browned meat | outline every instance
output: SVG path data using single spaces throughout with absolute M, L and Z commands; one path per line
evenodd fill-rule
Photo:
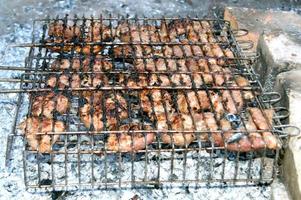
M 103 112 L 101 108 L 101 106 L 95 106 L 92 113 L 92 108 L 90 104 L 85 104 L 84 106 L 79 109 L 79 113 L 81 121 L 84 123 L 85 127 L 89 129 L 94 126 L 94 130 L 97 131 L 101 131 L 103 128 L 104 127 L 103 122 Z
M 176 73 L 178 74 L 173 74 L 171 77 L 171 79 L 172 83 L 176 86 L 191 86 L 192 84 L 190 76 L 187 74 L 180 74 Z
M 168 27 L 169 33 L 169 35 L 171 39 L 172 40 L 176 39 L 178 36 L 186 33 L 186 29 L 187 21 L 185 20 L 173 20 L 169 23 Z
M 93 109 L 99 108 L 96 106 L 101 106 L 102 104 L 103 96 L 103 92 L 101 91 L 93 91 L 92 93 L 89 91 L 83 91 L 80 96 L 84 98 L 88 104 L 92 105 L 96 108 Z
M 129 132 L 129 133 L 114 134 L 110 134 L 107 143 L 107 149 L 111 151 L 120 152 L 129 152 L 142 150 L 148 147 L 146 146 L 150 144 L 155 140 L 155 133 L 150 132 L 144 133 L 134 133 Z M 135 131 L 142 130 L 142 125 L 140 124 L 125 124 L 127 125 L 122 125 L 119 129 L 119 130 L 124 131 Z M 145 130 L 151 130 L 151 127 L 147 125 L 144 125 Z
M 83 45 L 85 46 L 81 45 L 75 46 L 75 50 L 77 53 L 84 54 L 88 55 L 95 54 L 99 53 L 103 48 L 103 46 L 102 45 L 88 44 Z M 83 41 L 85 42 L 91 42 L 91 39 L 88 38 Z M 94 40 L 93 42 L 95 42 Z
M 134 51 L 131 45 L 117 45 L 119 46 L 114 46 L 113 49 L 113 54 L 115 58 L 133 58 L 135 56 Z
M 181 114 L 183 115 L 172 114 L 168 116 L 172 127 L 172 130 L 176 131 L 180 131 L 177 133 L 162 133 L 161 138 L 163 143 L 172 144 L 176 145 L 177 146 L 188 146 L 195 138 L 194 134 L 193 133 L 181 132 L 182 131 L 193 131 L 193 124 L 191 116 L 189 115 Z
M 187 39 L 188 37 L 189 41 L 194 42 L 198 42 L 199 40 L 200 39 L 198 33 L 193 30 L 188 30 L 187 33 Z
M 249 111 L 254 122 L 258 129 L 263 130 L 268 130 L 270 125 L 271 125 L 272 119 L 272 110 L 266 111 L 265 112 L 267 117 L 269 117 L 267 120 L 259 108 L 252 107 L 254 108 L 249 108 Z M 270 149 L 276 149 L 280 147 L 280 144 L 278 140 L 275 135 L 268 131 L 264 132 L 263 131 L 262 135 L 267 147 Z
M 221 119 L 220 121 L 220 125 L 222 132 L 223 130 L 224 142 L 221 146 L 225 146 L 225 148 L 231 151 L 238 151 L 239 147 L 237 142 L 229 143 L 226 142 L 233 136 L 233 133 L 229 131 L 232 130 L 231 124 L 228 120 L 224 119 Z
M 252 148 L 255 150 L 257 150 L 265 148 L 265 143 L 261 134 L 262 133 L 256 132 L 257 128 L 253 121 L 251 116 L 249 116 L 248 121 L 245 123 L 247 131 L 248 131 L 251 144 L 252 144 Z
M 202 46 L 202 49 L 205 55 L 211 57 L 215 56 L 214 55 L 211 47 L 209 44 L 206 44 Z
M 215 85 L 219 86 L 223 85 L 224 81 L 225 83 L 225 78 L 223 72 L 223 68 L 218 65 L 214 64 L 211 64 L 210 67 L 211 72 L 214 73 L 213 76 L 215 84 Z
M 218 127 L 216 121 L 214 117 L 214 114 L 210 112 L 205 112 L 204 115 L 204 119 L 209 130 L 211 135 L 212 139 L 213 140 L 215 145 L 219 146 L 223 145 L 223 140 L 222 136 L 220 132 L 215 132 L 218 131 Z
M 195 127 L 196 131 L 207 131 L 206 123 L 202 114 L 198 113 L 193 113 L 193 118 L 195 123 Z M 208 134 L 206 133 L 201 133 L 199 134 L 194 134 L 196 135 L 195 138 L 198 139 L 204 140 L 208 140 Z
M 64 27 L 63 23 L 59 22 L 55 22 L 50 24 L 48 30 L 48 34 L 49 36 L 60 37 L 66 39 L 66 40 L 70 40 L 75 37 L 79 37 L 81 33 L 80 28 L 77 26 L 72 26 L 68 25 Z
M 113 69 L 113 66 L 112 61 L 107 60 L 103 58 L 97 56 L 95 59 L 93 67 L 93 71 L 96 72 L 105 71 L 109 71 Z
M 224 104 L 226 109 L 229 113 L 234 114 L 239 113 L 243 107 L 244 103 L 241 93 L 239 90 L 225 90 L 222 92 L 223 102 Z M 231 94 L 232 92 L 232 96 Z
M 238 77 L 235 77 L 236 84 L 240 87 L 245 87 L 250 86 L 249 80 L 248 80 L 245 78 L 241 76 L 236 76 Z M 243 91 L 243 95 L 244 99 L 249 100 L 254 99 L 254 96 L 251 91 Z
M 234 133 L 229 131 L 232 129 L 229 121 L 225 119 L 221 119 L 220 122 L 221 129 L 224 131 L 223 135 L 224 133 L 225 148 L 228 150 L 238 152 L 247 152 L 251 151 L 252 144 L 251 143 L 249 139 L 246 135 L 243 135 L 239 140 L 235 142 L 227 143 L 228 140 L 233 137 L 234 134 L 239 134 L 236 132 Z
M 52 144 L 54 144 L 59 138 L 59 132 L 61 132 L 65 131 L 65 126 L 63 122 L 58 120 L 54 121 L 51 119 L 40 119 L 37 117 L 32 117 L 25 119 L 19 126 L 26 138 L 31 150 L 36 150 L 42 153 L 47 153 L 51 152 Z M 51 132 L 58 133 L 53 135 L 52 135 L 46 133 Z M 40 133 L 42 134 L 37 134 Z
M 52 92 L 50 94 L 37 96 L 33 98 L 32 103 L 31 112 L 32 116 L 37 117 L 38 117 L 42 114 L 44 117 L 49 118 L 53 118 L 53 112 L 56 111 L 60 113 L 60 114 L 64 114 L 68 110 L 70 103 L 68 98 L 63 95 L 60 94 L 56 95 Z
M 134 63 L 135 69 L 138 71 L 156 71 L 156 67 L 153 59 L 136 59 Z
M 234 56 L 233 52 L 229 49 L 224 49 L 223 51 L 226 57 L 232 59 L 234 58 Z
M 112 40 L 115 36 L 116 32 L 114 28 L 110 28 L 110 27 L 103 24 L 99 22 L 94 22 L 96 23 L 92 23 L 89 27 L 88 33 L 89 39 L 90 37 L 92 41 L 108 41 Z
M 70 67 L 70 61 L 67 59 L 58 59 L 54 61 L 51 65 L 51 69 L 55 71 L 69 69 Z
M 224 114 L 224 110 L 223 105 L 221 99 L 221 98 L 218 94 L 213 92 L 214 91 L 210 91 L 209 93 L 210 99 L 212 103 L 213 108 L 216 113 L 218 119 Z
M 224 54 L 222 50 L 218 44 L 212 44 L 211 46 L 212 52 L 214 56 L 220 58 L 224 56 Z
M 161 75 L 156 74 L 152 74 L 150 77 L 150 83 L 149 83 L 152 87 L 153 85 L 162 86 L 170 86 L 170 82 L 168 77 L 167 75 L 163 75 L 159 74 Z

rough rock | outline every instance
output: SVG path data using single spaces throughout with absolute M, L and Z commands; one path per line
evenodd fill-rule
M 274 181 L 271 186 L 272 188 L 271 200 L 290 200 L 290 197 L 287 191 L 285 186 L 282 182 L 278 181 Z
M 301 39 L 299 40 L 298 38 L 286 33 L 276 31 L 269 33 L 265 33 L 260 36 L 259 43 L 260 44 L 259 48 L 259 52 L 261 55 L 262 64 L 257 66 L 256 70 L 260 75 L 261 80 L 265 80 L 266 84 L 270 77 L 276 77 L 276 75 L 282 72 L 289 71 L 295 69 L 301 69 Z
M 292 70 L 292 71 L 281 73 L 277 77 L 275 88 L 282 96 L 282 100 L 281 104 L 288 107 L 290 113 L 289 122 L 290 124 L 301 128 L 300 106 L 301 98 L 301 70 Z M 282 168 L 283 173 L 286 185 L 293 199 L 301 199 L 301 137 L 291 137 L 288 143 L 288 147 L 285 153 Z

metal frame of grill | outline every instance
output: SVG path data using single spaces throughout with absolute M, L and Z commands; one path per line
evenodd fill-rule
M 194 18 L 186 18 L 193 21 L 203 21 L 210 24 L 210 30 L 216 41 L 207 43 L 201 42 L 190 42 L 185 45 L 194 45 L 217 44 L 223 48 L 230 48 L 235 58 L 203 56 L 185 56 L 181 58 L 174 56 L 143 56 L 138 58 L 143 60 L 145 68 L 147 60 L 163 59 L 167 67 L 167 60 L 194 59 L 222 59 L 225 63 L 223 67 L 231 69 L 232 76 L 239 75 L 247 78 L 250 82 L 250 86 L 242 87 L 225 84 L 218 86 L 203 84 L 196 87 L 192 75 L 197 73 L 201 76 L 204 84 L 204 72 L 198 71 L 158 71 L 155 63 L 155 71 L 141 71 L 127 68 L 128 63 L 122 49 L 122 57 L 118 61 L 110 51 L 116 46 L 137 45 L 144 45 L 153 48 L 159 46 L 170 45 L 178 45 L 183 51 L 183 45 L 178 42 L 135 42 L 105 41 L 101 37 L 100 41 L 87 42 L 76 39 L 70 41 L 56 42 L 47 40 L 47 33 L 50 22 L 62 22 L 64 30 L 70 22 L 73 27 L 78 26 L 82 32 L 81 38 L 86 38 L 86 28 L 96 22 L 104 23 L 110 27 L 112 33 L 113 28 L 125 21 L 138 26 L 147 24 L 159 26 L 162 22 L 168 24 L 172 21 L 181 18 L 145 18 L 103 17 L 95 18 L 91 17 L 69 18 L 66 14 L 64 18 L 47 19 L 34 21 L 33 37 L 31 44 L 17 45 L 21 47 L 30 47 L 30 51 L 23 68 L 15 67 L 1 67 L 1 70 L 16 70 L 25 71 L 19 79 L 2 79 L 3 82 L 20 83 L 20 89 L 4 90 L 0 93 L 19 93 L 17 101 L 17 110 L 12 133 L 9 137 L 7 145 L 7 160 L 11 157 L 11 146 L 15 137 L 24 137 L 23 161 L 25 186 L 30 189 L 63 190 L 71 190 L 79 188 L 90 189 L 124 188 L 128 187 L 157 188 L 168 184 L 181 185 L 223 184 L 228 183 L 234 185 L 242 184 L 251 185 L 262 183 L 270 183 L 277 174 L 278 160 L 281 149 L 272 150 L 265 148 L 259 151 L 243 152 L 229 152 L 225 147 L 215 146 L 211 133 L 221 133 L 226 132 L 219 129 L 214 131 L 178 130 L 170 130 L 171 125 L 168 121 L 169 130 L 145 129 L 146 118 L 140 115 L 141 130 L 107 130 L 106 126 L 100 131 L 90 130 L 84 127 L 78 116 L 81 96 L 88 91 L 92 92 L 102 91 L 104 96 L 113 95 L 115 106 L 119 105 L 116 95 L 122 93 L 126 101 L 128 118 L 128 123 L 135 121 L 132 113 L 142 113 L 141 101 L 137 98 L 137 106 L 133 109 L 131 96 L 140 96 L 142 91 L 156 89 L 160 91 L 162 104 L 166 113 L 167 109 L 162 94 L 168 91 L 177 108 L 177 96 L 179 92 L 183 93 L 187 102 L 187 92 L 205 91 L 210 101 L 209 111 L 214 113 L 214 118 L 219 124 L 209 92 L 214 91 L 220 95 L 223 90 L 246 92 L 251 92 L 255 98 L 252 103 L 262 110 L 270 108 L 274 109 L 273 125 L 269 124 L 269 130 L 260 130 L 254 131 L 261 134 L 265 131 L 271 132 L 281 142 L 283 147 L 288 136 L 286 129 L 289 125 L 282 125 L 283 120 L 288 116 L 288 111 L 281 107 L 276 108 L 272 106 L 280 100 L 279 93 L 263 93 L 262 88 L 252 67 L 257 60 L 246 56 L 243 51 L 250 49 L 252 43 L 244 41 L 237 42 L 235 38 L 247 34 L 245 30 L 235 31 L 231 30 L 229 22 L 222 20 L 210 20 Z M 53 91 L 62 92 L 70 99 L 71 105 L 67 113 L 60 116 L 66 125 L 66 132 L 46 132 L 54 140 L 55 135 L 59 135 L 59 140 L 52 144 L 51 152 L 42 154 L 35 150 L 30 150 L 25 138 L 18 128 L 18 124 L 26 117 L 30 117 L 31 106 L 34 96 Z M 113 151 L 108 150 L 105 142 L 107 137 L 111 134 L 119 135 L 125 133 L 130 134 L 132 139 L 134 134 L 141 134 L 145 137 L 150 131 L 156 135 L 156 139 L 149 145 L 145 144 L 145 149 L 127 152 Z M 75 74 L 93 77 L 98 74 L 106 75 L 110 80 L 108 85 L 81 87 L 49 88 L 44 84 L 50 76 L 56 76 L 57 80 L 63 74 L 69 77 Z M 107 60 L 112 63 L 113 69 L 106 71 L 93 71 L 91 60 L 96 59 L 95 54 L 85 55 L 82 51 L 76 52 L 74 47 L 86 45 L 107 47 L 109 53 L 98 52 L 103 55 L 99 60 Z M 177 86 L 171 84 L 166 86 L 156 85 L 150 85 L 149 79 L 151 75 L 166 75 L 171 83 L 171 77 L 176 74 L 186 74 L 190 77 L 191 85 L 184 85 L 183 81 Z M 196 138 L 191 144 L 180 147 L 173 144 L 163 144 L 160 138 L 163 132 L 170 134 L 178 133 L 187 134 L 195 134 Z M 54 71 L 50 69 L 51 63 L 60 58 L 66 58 L 70 60 L 76 57 L 80 59 L 80 71 L 65 70 Z M 148 79 L 147 86 L 128 86 L 126 81 L 123 86 L 116 81 L 116 76 L 122 74 L 128 78 L 135 76 L 144 75 Z M 90 71 L 82 73 L 83 61 L 87 57 L 91 58 Z M 242 126 L 246 128 L 243 120 L 246 116 L 246 106 L 237 114 L 241 120 Z M 26 106 L 29 113 L 25 116 L 19 112 Z M 208 134 L 209 141 L 200 139 L 202 134 Z M 195 125 L 191 109 L 188 103 L 189 115 Z M 225 78 L 225 73 L 209 72 L 213 76 L 219 74 Z M 122 122 L 119 118 L 117 111 L 115 117 L 119 126 Z M 69 44 L 71 49 L 68 53 L 62 49 Z M 57 47 L 61 49 L 56 52 L 50 50 L 51 47 Z M 150 100 L 154 118 L 154 101 Z M 242 130 L 230 130 L 234 133 L 243 132 Z M 60 179 L 56 177 L 59 172 L 63 174 Z M 192 168 L 190 162 L 194 162 L 196 168 Z M 104 98 L 101 106 L 105 111 Z M 106 124 L 105 112 L 102 121 Z M 234 167 L 233 171 L 227 175 L 230 168 Z M 222 41 L 218 39 L 224 33 Z M 72 92 L 79 92 L 75 96 Z M 245 130 L 246 136 L 250 133 Z M 121 69 L 115 66 L 123 66 Z M 167 170 L 169 174 L 165 178 Z M 229 83 L 236 81 L 232 79 Z

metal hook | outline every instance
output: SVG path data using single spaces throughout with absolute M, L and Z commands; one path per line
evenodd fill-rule
M 287 119 L 285 118 L 289 117 L 290 113 L 288 109 L 285 107 L 275 107 L 273 108 L 276 114 L 273 118 L 274 119 L 281 119 L 279 120 L 283 119 Z M 281 115 L 277 115 L 277 112 L 283 112 L 285 113 Z
M 281 94 L 277 92 L 263 92 L 261 96 L 263 104 L 264 103 L 275 103 L 280 101 L 281 99 Z M 266 96 L 267 100 L 265 100 L 264 96 L 265 98 Z
M 249 33 L 250 32 L 246 29 L 233 29 L 232 31 L 234 35 L 236 38 L 248 35 Z
M 281 135 L 278 136 L 280 137 L 289 137 L 287 136 L 293 137 L 298 136 L 299 139 L 300 135 L 300 128 L 296 126 L 292 125 L 277 125 L 273 127 L 276 129 L 275 132 L 281 134 Z M 285 129 L 288 131 L 280 130 L 278 129 Z
M 244 51 L 252 49 L 254 46 L 254 42 L 250 40 L 237 40 L 237 42 L 241 49 Z

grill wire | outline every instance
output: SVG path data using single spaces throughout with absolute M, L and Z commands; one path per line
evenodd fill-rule
M 32 44 L 24 44 L 31 49 L 24 68 L 2 68 L 2 70 L 25 70 L 19 80 L 8 80 L 8 82 L 20 83 L 20 89 L 1 91 L 20 93 L 17 100 L 18 104 L 13 133 L 9 140 L 7 157 L 10 157 L 11 144 L 14 137 L 23 137 L 25 145 L 23 153 L 24 181 L 27 188 L 54 190 L 121 188 L 131 187 L 156 188 L 167 184 L 182 185 L 222 184 L 227 183 L 251 185 L 261 183 L 269 183 L 277 176 L 278 158 L 287 136 L 281 123 L 288 115 L 287 109 L 272 107 L 280 99 L 278 93 L 263 93 L 262 88 L 252 67 L 255 61 L 245 56 L 235 37 L 239 37 L 242 33 L 232 31 L 227 21 L 192 18 L 127 18 L 119 17 L 79 18 L 75 16 L 71 19 L 67 15 L 63 18 L 35 20 Z M 265 133 L 271 133 L 273 138 L 277 140 L 277 147 L 273 148 L 265 141 L 264 147 L 256 149 L 253 144 L 249 147 L 243 146 L 242 139 L 250 140 L 250 136 L 255 133 L 263 139 Z M 248 130 L 248 119 L 252 108 L 258 109 L 266 123 L 267 129 Z M 199 24 L 207 39 L 194 41 L 184 39 L 190 34 L 198 34 L 196 30 L 186 28 L 193 23 Z M 237 95 L 245 96 L 252 95 L 251 99 L 244 99 L 242 107 L 234 102 L 234 110 L 229 113 L 229 101 L 235 102 Z M 99 27 L 100 37 L 89 35 L 89 29 L 97 24 L 106 25 Z M 49 29 L 54 24 L 59 24 L 56 34 L 62 28 L 61 34 L 52 36 Z M 223 53 L 219 57 L 216 52 L 205 51 L 207 46 L 219 48 Z M 28 133 L 35 124 L 34 118 L 37 124 L 34 139 L 28 137 Z M 248 85 L 239 85 L 236 77 L 242 77 L 248 81 Z M 58 110 L 64 103 L 60 97 L 67 99 L 67 109 L 63 111 Z M 113 33 L 121 26 L 130 31 L 123 33 Z M 222 120 L 229 122 L 231 126 L 229 130 L 222 127 Z M 212 123 L 205 120 L 206 116 L 212 116 L 213 123 L 218 128 L 211 128 Z M 171 31 L 162 39 L 164 25 Z M 42 98 L 43 106 L 35 107 L 38 98 Z M 73 36 L 68 38 L 64 35 L 68 30 L 72 30 Z M 269 118 L 266 110 L 273 110 L 273 119 Z M 28 111 L 26 116 L 19 111 L 26 106 Z M 222 112 L 217 111 L 217 103 L 222 103 Z M 63 129 L 55 130 L 59 122 L 63 123 Z M 97 114 L 101 116 L 96 121 L 90 120 Z M 159 128 L 160 121 L 165 121 L 164 128 Z M 199 47 L 200 52 L 197 56 L 193 50 Z M 202 121 L 204 128 L 196 128 Z M 77 26 L 80 33 L 74 37 Z M 75 77 L 79 80 L 79 84 L 74 84 Z M 87 112 L 82 112 L 85 106 L 89 108 Z M 185 23 L 184 30 L 178 28 Z M 203 69 L 204 65 L 200 61 L 208 67 L 207 71 Z M 96 62 L 101 69 L 94 68 Z M 52 106 L 51 113 L 45 112 Z M 233 56 L 224 54 L 230 51 Z M 154 34 L 150 29 L 155 26 Z M 216 141 L 219 135 L 222 141 Z M 196 104 L 191 104 L 193 97 Z M 230 145 L 237 145 L 232 150 Z M 157 34 L 153 41 L 152 35 Z M 66 68 L 60 69 L 66 63 Z M 44 150 L 41 144 L 46 144 Z M 229 91 L 227 99 L 225 93 Z M 258 122 L 253 119 L 257 127 Z M 226 138 L 226 133 L 231 136 Z M 214 69 L 218 65 L 218 70 Z

